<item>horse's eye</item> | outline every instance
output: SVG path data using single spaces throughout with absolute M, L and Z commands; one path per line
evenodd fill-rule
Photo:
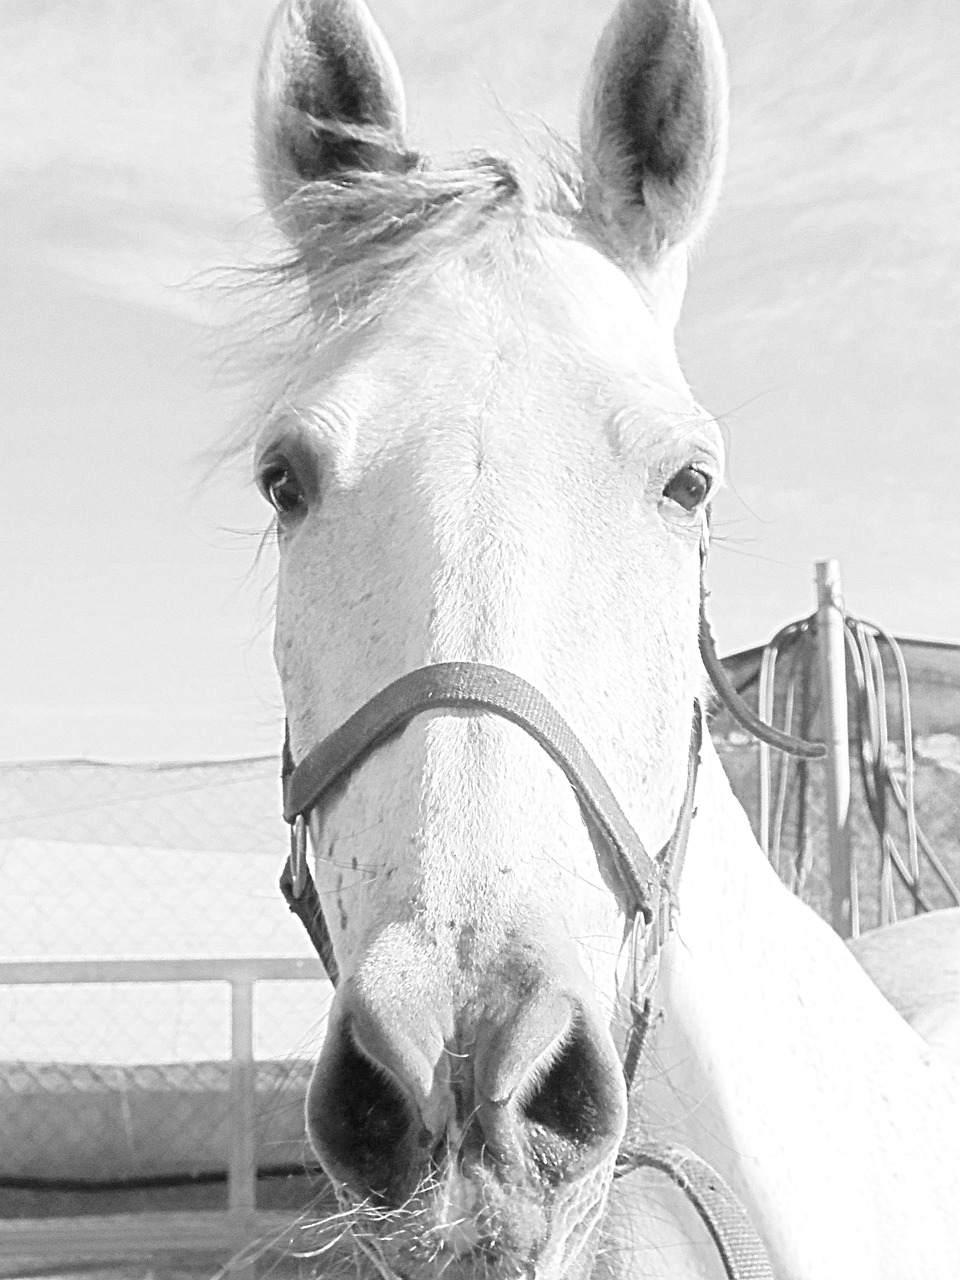
M 676 473 L 669 481 L 663 491 L 663 496 L 673 501 L 686 511 L 692 512 L 705 501 L 709 493 L 711 485 L 710 476 L 695 466 L 688 465 Z
M 280 516 L 297 513 L 304 509 L 306 504 L 302 486 L 291 468 L 285 464 L 278 464 L 266 471 L 261 478 L 260 483 L 261 491 Z

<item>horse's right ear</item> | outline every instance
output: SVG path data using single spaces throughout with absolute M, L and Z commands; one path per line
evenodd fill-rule
M 388 46 L 362 0 L 283 0 L 271 23 L 261 60 L 255 111 L 256 155 L 261 187 L 268 207 L 288 234 L 298 233 L 294 206 L 283 207 L 305 184 L 339 177 L 349 171 L 395 171 L 411 167 L 415 159 L 404 148 L 405 102 L 399 71 Z

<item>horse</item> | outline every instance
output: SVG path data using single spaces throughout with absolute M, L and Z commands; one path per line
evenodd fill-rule
M 407 143 L 403 86 L 393 55 L 361 0 L 283 0 L 267 35 L 257 83 L 255 145 L 260 185 L 285 247 L 269 286 L 286 318 L 270 327 L 256 399 L 255 477 L 275 516 L 279 555 L 274 652 L 286 707 L 288 784 L 317 768 L 317 743 L 341 747 L 365 716 L 378 722 L 344 768 L 290 804 L 300 884 L 311 862 L 315 897 L 304 921 L 319 926 L 337 991 L 306 1099 L 306 1130 L 372 1274 L 403 1278 L 582 1280 L 723 1275 L 707 1231 L 680 1191 L 653 1169 L 616 1166 L 635 1135 L 678 1143 L 709 1163 L 740 1200 L 780 1280 L 955 1277 L 960 1257 L 960 1106 L 955 1083 L 829 928 L 782 887 L 761 853 L 703 726 L 706 682 L 698 635 L 711 499 L 723 479 L 723 444 L 716 420 L 697 403 L 680 370 L 673 340 L 691 252 L 717 201 L 726 150 L 729 94 L 721 38 L 706 0 L 620 0 L 595 49 L 582 99 L 579 150 L 554 144 L 530 171 L 492 154 L 437 166 Z M 391 722 L 388 704 L 414 681 L 467 680 L 479 671 L 502 690 L 497 703 L 426 697 Z M 674 867 L 654 903 L 615 833 L 624 826 Z M 596 767 L 607 800 L 590 805 L 573 746 Z
M 939 1059 L 956 1080 L 960 1080 L 960 906 L 911 917 L 861 935 L 848 943 L 851 952 L 891 1004 L 936 1052 Z

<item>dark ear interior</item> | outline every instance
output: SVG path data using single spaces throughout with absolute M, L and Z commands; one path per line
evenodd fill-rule
M 727 89 L 724 56 L 713 17 L 702 0 L 622 0 L 600 39 L 582 101 L 581 136 L 589 211 L 619 240 L 645 261 L 654 261 L 663 250 L 688 240 L 704 224 L 715 202 L 723 167 L 727 117 Z
M 256 116 L 258 165 L 265 195 L 273 208 L 305 183 L 333 179 L 347 171 L 395 171 L 411 167 L 416 158 L 404 148 L 405 108 L 401 79 L 391 52 L 361 0 L 285 0 L 273 20 L 261 62 Z
M 373 170 L 398 167 L 402 162 L 404 101 L 397 99 L 397 86 L 385 76 L 382 55 L 370 38 L 359 11 L 353 4 L 327 3 L 312 5 L 305 16 L 305 43 L 298 58 L 290 60 L 287 104 L 306 126 L 298 135 L 288 139 L 290 160 L 303 180 L 316 180 L 346 168 Z

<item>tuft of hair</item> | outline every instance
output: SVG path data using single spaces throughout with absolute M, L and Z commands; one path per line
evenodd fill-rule
M 470 254 L 500 231 L 514 237 L 527 212 L 525 193 L 516 169 L 504 159 L 483 154 L 456 168 L 431 170 L 422 159 L 413 167 L 384 168 L 374 172 L 346 170 L 335 179 L 307 183 L 286 201 L 281 216 L 301 229 L 292 242 L 292 253 L 267 271 L 278 286 L 305 285 L 315 324 L 324 337 L 361 327 L 389 309 L 399 292 L 405 292 L 449 260 Z
M 549 134 L 542 152 L 521 171 L 513 161 L 490 154 L 474 154 L 447 167 L 431 168 L 425 159 L 403 152 L 404 162 L 374 171 L 346 170 L 335 179 L 307 182 L 275 213 L 281 226 L 298 228 L 277 260 L 227 272 L 223 278 L 230 293 L 241 297 L 234 339 L 222 352 L 224 371 L 259 389 L 249 424 L 241 424 L 235 441 L 219 454 L 220 462 L 245 450 L 267 411 L 286 398 L 314 354 L 368 328 L 397 307 L 408 294 L 446 265 L 461 261 L 478 269 L 516 268 L 542 228 L 560 236 L 575 236 L 583 208 L 579 156 L 558 138 Z

